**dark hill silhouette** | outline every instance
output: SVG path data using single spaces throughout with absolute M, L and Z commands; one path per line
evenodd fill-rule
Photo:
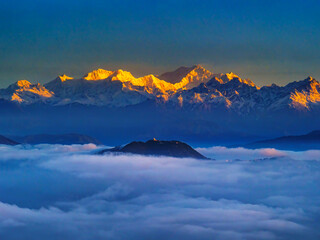
M 17 142 L 12 140 L 1 135 L 0 136 L 0 144 L 9 145 L 16 145 L 20 143 Z
M 249 144 L 245 145 L 245 147 L 250 148 L 275 148 L 285 150 L 293 150 L 300 151 L 314 149 L 320 149 L 320 130 L 316 130 L 304 135 L 290 136 L 286 136 L 267 140 L 254 142 Z
M 58 135 L 44 134 L 31 135 L 20 137 L 11 137 L 15 140 L 22 143 L 29 144 L 63 144 L 67 145 L 76 144 L 86 144 L 91 143 L 99 145 L 103 143 L 94 138 L 86 135 L 72 133 L 70 134 L 62 134 Z
M 205 159 L 209 159 L 204 156 L 195 150 L 187 144 L 179 141 L 162 141 L 153 139 L 145 142 L 138 142 L 134 141 L 122 147 L 116 147 L 111 149 L 101 150 L 100 154 L 113 152 L 128 153 L 144 155 L 165 156 L 175 157 L 180 158 L 186 158 Z

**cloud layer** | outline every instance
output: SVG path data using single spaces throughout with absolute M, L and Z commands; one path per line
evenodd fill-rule
M 1 146 L 0 165 L 0 239 L 7 239 L 231 239 L 318 239 L 320 235 L 320 211 L 319 207 L 320 195 L 320 164 L 319 151 L 299 152 L 287 152 L 270 149 L 257 150 L 217 148 L 199 149 L 202 153 L 219 160 L 213 161 L 202 161 L 191 159 L 180 159 L 165 157 L 151 157 L 132 155 L 108 155 L 100 156 L 93 153 L 99 149 L 93 145 L 75 146 L 52 145 L 40 145 L 33 147 L 13 147 Z

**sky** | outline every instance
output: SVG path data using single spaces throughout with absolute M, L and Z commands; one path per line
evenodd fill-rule
M 201 160 L 181 158 L 146 156 L 120 154 L 116 155 L 103 155 L 93 154 L 103 148 L 92 144 L 84 145 L 42 145 L 30 146 L 0 146 L 0 239 L 62 239 L 66 240 L 107 239 L 113 240 L 136 239 L 149 239 L 160 240 L 164 239 L 187 240 L 197 239 L 236 240 L 286 240 L 309 240 L 320 239 L 319 189 L 320 179 L 320 151 L 314 150 L 302 152 L 282 151 L 274 149 L 251 150 L 242 148 L 213 147 L 198 149 L 201 153 L 216 160 Z
M 158 1 L 134 0 L 67 0 L 0 0 L 0 88 L 22 79 L 43 83 L 50 81 L 60 74 L 65 74 L 75 77 L 80 77 L 96 68 L 115 70 L 120 68 L 132 72 L 136 77 L 152 73 L 158 74 L 175 69 L 180 66 L 191 66 L 199 63 L 214 73 L 226 72 L 235 72 L 243 78 L 249 78 L 259 85 L 268 85 L 272 83 L 283 85 L 289 82 L 303 79 L 310 75 L 320 80 L 320 50 L 319 46 L 320 34 L 320 2 L 316 0 L 266 0 L 252 1 L 232 0 L 226 1 L 164 0 Z

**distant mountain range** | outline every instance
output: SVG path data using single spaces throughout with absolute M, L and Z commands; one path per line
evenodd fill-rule
M 299 151 L 314 149 L 320 149 L 320 130 L 316 130 L 304 135 L 290 136 L 286 136 L 267 140 L 254 142 L 249 144 L 244 145 L 244 147 L 256 149 L 259 148 L 273 148 L 285 150 L 295 150 L 293 151 L 301 150 Z
M 320 106 L 320 83 L 310 76 L 304 80 L 290 83 L 283 87 L 273 85 L 260 88 L 250 80 L 241 78 L 233 73 L 221 74 L 214 74 L 199 65 L 191 67 L 181 67 L 174 71 L 165 73 L 158 76 L 152 75 L 136 78 L 129 72 L 121 70 L 113 71 L 98 69 L 87 74 L 80 79 L 74 79 L 65 75 L 61 75 L 52 81 L 45 84 L 32 84 L 26 80 L 21 80 L 0 91 L 0 98 L 21 104 L 32 104 L 41 102 L 50 105 L 64 105 L 77 103 L 87 105 L 117 107 L 121 107 L 140 104 L 149 100 L 162 104 L 167 104 L 184 108 L 223 108 L 241 113 L 252 111 L 278 110 L 290 108 L 298 110 L 310 111 Z
M 8 138 L 1 135 L 0 136 L 0 144 L 3 145 L 15 145 L 19 144 L 19 143 L 12 140 Z
M 0 136 L 0 144 L 10 145 L 25 144 L 62 144 L 66 145 L 77 144 L 87 144 L 92 143 L 98 145 L 102 145 L 102 143 L 96 139 L 92 137 L 84 135 L 78 134 L 73 134 L 62 134 L 58 135 L 50 134 L 42 134 L 23 136 L 10 136 L 9 138 L 2 136 Z
M 294 135 L 318 129 L 320 122 L 318 117 L 320 113 L 320 85 L 318 81 L 311 77 L 282 86 L 274 85 L 259 87 L 250 80 L 241 78 L 233 73 L 220 74 L 211 72 L 198 65 L 190 67 L 181 67 L 173 71 L 158 75 L 149 75 L 141 77 L 135 77 L 129 72 L 121 70 L 112 71 L 100 69 L 91 72 L 78 79 L 62 75 L 43 85 L 38 83 L 34 84 L 25 80 L 21 80 L 4 89 L 0 89 L 0 133 L 7 135 L 32 135 L 45 133 L 54 134 L 62 134 L 68 132 L 78 132 L 100 139 L 108 145 L 117 145 L 137 138 L 146 140 L 155 137 L 161 139 L 179 139 L 195 145 L 213 144 L 235 144 L 264 139 L 287 134 Z
M 58 135 L 50 134 L 43 134 L 31 135 L 20 137 L 11 137 L 11 138 L 20 143 L 27 144 L 63 144 L 67 145 L 76 144 L 87 144 L 92 143 L 98 145 L 102 145 L 102 143 L 96 139 L 92 137 L 85 135 L 72 133 L 70 134 L 62 134 Z
M 162 141 L 154 139 L 144 142 L 132 142 L 122 147 L 119 147 L 103 150 L 99 152 L 100 154 L 111 153 L 127 153 L 143 155 L 163 156 L 167 156 L 181 158 L 209 159 L 204 156 L 195 150 L 187 144 L 179 141 Z

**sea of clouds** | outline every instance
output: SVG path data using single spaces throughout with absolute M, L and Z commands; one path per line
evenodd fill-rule
M 87 145 L 74 145 L 0 146 L 0 239 L 44 239 L 48 240 L 59 239 L 67 240 L 72 239 L 112 239 L 140 239 L 156 240 L 169 239 L 179 240 L 198 239 L 236 240 L 241 239 L 320 239 L 320 151 L 293 152 L 270 149 L 251 150 L 242 148 L 229 149 L 224 147 L 200 148 L 196 150 L 215 160 L 202 160 L 130 155 L 100 155 L 94 154 L 101 148 L 91 144 Z

